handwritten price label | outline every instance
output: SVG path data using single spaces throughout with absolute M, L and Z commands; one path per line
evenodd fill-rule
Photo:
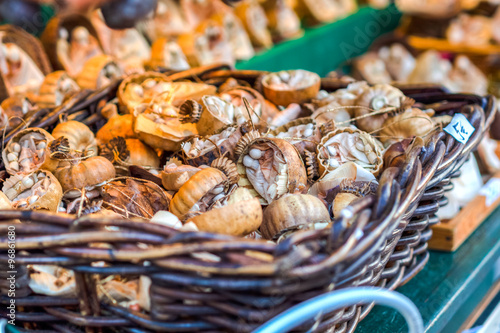
M 461 143 L 465 144 L 469 140 L 470 136 L 474 133 L 475 129 L 470 123 L 466 117 L 461 114 L 455 114 L 450 123 L 443 130 L 448 133 Z

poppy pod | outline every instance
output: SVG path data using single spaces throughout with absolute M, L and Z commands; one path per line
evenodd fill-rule
M 169 211 L 181 219 L 190 212 L 204 212 L 215 201 L 222 199 L 225 195 L 225 184 L 227 181 L 227 177 L 221 170 L 210 167 L 202 169 L 189 178 L 189 180 L 184 183 L 172 199 Z
M 4 183 L 2 191 L 11 202 L 13 207 L 17 209 L 50 210 L 48 211 L 57 212 L 63 193 L 60 184 L 53 174 L 47 171 L 41 170 L 27 175 L 19 174 L 9 177 Z
M 287 193 L 301 192 L 305 190 L 307 182 L 307 176 L 305 167 L 301 158 L 295 147 L 283 139 L 273 138 L 264 138 L 258 137 L 246 143 L 245 137 L 244 137 L 240 143 L 238 151 L 240 155 L 237 163 L 237 167 L 240 178 L 238 185 L 247 188 L 253 196 L 257 197 L 263 205 L 267 205 Z M 251 131 L 246 137 L 252 134 Z
M 59 164 L 58 160 L 52 158 L 49 149 L 49 144 L 54 140 L 53 136 L 43 129 L 39 128 L 28 128 L 17 133 L 8 143 L 2 153 L 2 157 L 7 171 L 10 174 L 22 173 L 23 174 L 29 174 L 39 169 L 43 169 L 51 171 L 55 170 Z
M 382 151 L 381 144 L 375 140 L 372 136 L 365 132 L 352 128 L 348 128 L 337 129 L 324 136 L 317 148 L 317 156 L 320 175 L 324 175 L 325 171 L 330 171 L 334 170 L 343 164 L 349 162 L 354 162 L 372 173 L 376 176 L 381 172 L 383 166 Z
M 224 203 L 215 206 L 210 210 L 201 214 L 188 218 L 186 222 L 193 222 L 198 228 L 201 231 L 231 235 L 236 236 L 245 236 L 257 230 L 261 224 L 263 216 L 262 209 L 258 199 L 254 198 L 247 189 L 241 188 L 237 188 L 228 198 Z
M 302 225 L 314 223 L 330 223 L 330 216 L 326 207 L 321 200 L 311 195 L 301 194 L 286 194 L 279 199 L 272 202 L 264 211 L 263 222 L 260 228 L 263 237 L 267 239 L 272 239 L 287 229 Z
M 319 76 L 315 73 L 303 70 L 291 70 L 289 71 L 283 71 L 276 73 L 271 73 L 264 76 L 262 80 L 263 91 L 265 98 L 277 105 L 285 106 L 285 107 L 292 103 L 302 104 L 314 98 L 319 92 L 321 81 Z
M 44 80 L 39 90 L 39 93 L 36 99 L 37 105 L 41 108 L 52 108 L 61 105 L 65 98 L 80 89 L 77 83 L 64 71 L 56 71 L 47 75 Z
M 76 79 L 77 84 L 83 89 L 90 89 L 94 90 L 105 86 L 117 79 L 123 74 L 121 69 L 117 62 L 111 57 L 107 55 L 98 55 L 89 59 L 85 64 L 82 70 Z
M 89 187 L 101 184 L 115 177 L 115 168 L 111 162 L 102 156 L 94 156 L 87 159 L 70 161 L 69 165 L 63 167 L 56 170 L 55 175 L 65 192 L 74 189 L 81 189 L 85 187 Z
M 83 157 L 84 156 L 88 157 L 97 155 L 98 151 L 97 143 L 93 132 L 84 124 L 80 122 L 76 121 L 68 121 L 59 124 L 55 127 L 52 134 L 55 139 L 62 137 L 67 137 L 70 149 L 76 150 L 83 153 Z

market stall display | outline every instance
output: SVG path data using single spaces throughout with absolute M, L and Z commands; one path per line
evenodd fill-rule
M 296 304 L 333 290 L 371 286 L 394 290 L 412 279 L 429 261 L 428 244 L 439 218 L 457 215 L 465 196 L 481 189 L 452 190 L 452 183 L 473 175 L 482 182 L 472 153 L 477 147 L 490 170 L 495 169 L 494 148 L 484 143 L 497 109 L 494 96 L 487 95 L 488 79 L 468 56 L 457 56 L 452 62 L 433 50 L 418 54 L 404 43 L 383 45 L 354 60 L 352 77 L 333 72 L 325 77 L 303 69 L 272 71 L 234 69 L 234 62 L 251 58 L 257 49 L 303 35 L 303 26 L 321 24 L 346 16 L 357 9 L 355 1 L 245 1 L 229 7 L 217 0 L 159 0 L 152 15 L 146 15 L 136 26 L 134 16 L 120 23 L 109 15 L 118 9 L 111 4 L 85 15 L 60 13 L 51 19 L 39 41 L 16 27 L 2 26 L 0 85 L 5 91 L 0 110 L 3 131 L 0 176 L 4 183 L 0 193 L 0 229 L 16 231 L 17 319 L 25 329 L 78 332 L 112 326 L 118 331 L 251 331 Z M 374 304 L 360 304 L 324 313 L 300 325 L 299 331 L 353 332 Z M 475 22 L 464 16 L 450 24 L 448 38 L 477 39 L 466 34 Z M 9 237 L 0 236 L 0 266 L 6 270 L 9 263 Z M 410 0 L 397 3 L 408 11 L 427 10 L 431 3 L 416 8 Z M 8 286 L 0 283 L 1 302 L 8 301 Z M 489 42 L 494 34 L 480 28 L 477 32 Z M 451 1 L 460 9 L 475 7 L 466 2 Z M 319 36 L 323 28 L 306 34 Z

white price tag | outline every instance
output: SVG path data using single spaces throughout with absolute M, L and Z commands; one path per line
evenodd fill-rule
M 473 133 L 475 129 L 470 123 L 466 117 L 461 114 L 455 114 L 450 123 L 443 130 L 451 135 L 455 138 L 455 139 L 461 143 L 465 144 Z
M 491 206 L 500 196 L 500 179 L 498 178 L 491 178 L 481 189 L 478 194 L 481 195 L 485 197 L 486 198 L 486 202 L 485 202 L 487 207 Z

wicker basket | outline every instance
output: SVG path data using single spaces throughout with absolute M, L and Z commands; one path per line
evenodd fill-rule
M 414 252 L 409 244 L 418 244 L 419 238 L 405 236 L 416 226 L 414 216 L 422 216 L 423 203 L 431 188 L 440 185 L 448 169 L 459 165 L 461 153 L 468 154 L 473 147 L 456 147 L 443 133 L 437 131 L 424 147 L 415 147 L 406 154 L 407 159 L 402 168 L 387 168 L 380 178 L 377 194 L 365 197 L 351 206 L 352 217 L 337 221 L 332 229 L 300 231 L 279 245 L 258 241 L 198 232 L 183 233 L 162 225 L 131 220 L 82 217 L 76 220 L 71 217 L 36 211 L 0 211 L 0 227 L 6 236 L 9 225 L 16 225 L 16 253 L 17 323 L 25 323 L 25 329 L 54 332 L 107 332 L 112 329 L 133 332 L 165 331 L 170 332 L 204 332 L 227 331 L 249 332 L 282 311 L 302 301 L 334 289 L 357 286 L 379 286 L 394 289 L 404 280 L 407 262 L 412 263 Z M 86 124 L 97 128 L 102 119 L 99 112 L 102 101 L 114 98 L 119 81 L 94 92 L 81 92 L 56 109 L 41 111 L 23 125 L 7 134 L 6 141 L 25 126 L 53 127 L 61 115 L 82 119 Z M 146 314 L 119 307 L 109 302 L 99 302 L 97 295 L 98 280 L 109 275 L 136 277 L 142 275 L 149 276 L 152 281 L 150 293 L 152 311 Z M 78 298 L 65 298 L 34 295 L 27 286 L 30 264 L 52 264 L 69 268 L 75 272 Z M 299 331 L 353 332 L 358 322 L 368 314 L 372 305 L 350 307 L 324 315 L 299 327 Z M 483 107 L 491 111 L 481 98 L 440 94 L 429 88 L 422 97 L 410 90 L 404 92 L 420 101 L 435 98 L 439 100 L 460 100 L 475 104 L 473 112 L 465 113 L 477 130 L 475 136 L 481 136 L 485 126 Z M 223 67 L 212 66 L 169 75 L 172 80 L 213 78 L 228 70 Z M 8 271 L 7 240 L 3 237 L 0 242 L 0 265 L 3 273 Z M 259 72 L 231 72 L 238 79 L 258 81 Z M 10 300 L 5 296 L 8 287 L 2 279 L 0 303 L 6 304 Z M 191 253 L 206 253 L 214 255 L 218 260 L 208 261 Z M 92 247 L 92 242 L 113 244 L 113 249 Z M 153 250 L 136 247 L 137 242 L 154 246 Z M 332 87 L 332 83 L 326 79 L 323 88 Z M 106 262 L 106 266 L 95 266 L 94 262 Z M 346 229 L 339 227 L 343 222 L 351 226 Z M 111 230 L 105 227 L 114 226 L 120 229 Z

